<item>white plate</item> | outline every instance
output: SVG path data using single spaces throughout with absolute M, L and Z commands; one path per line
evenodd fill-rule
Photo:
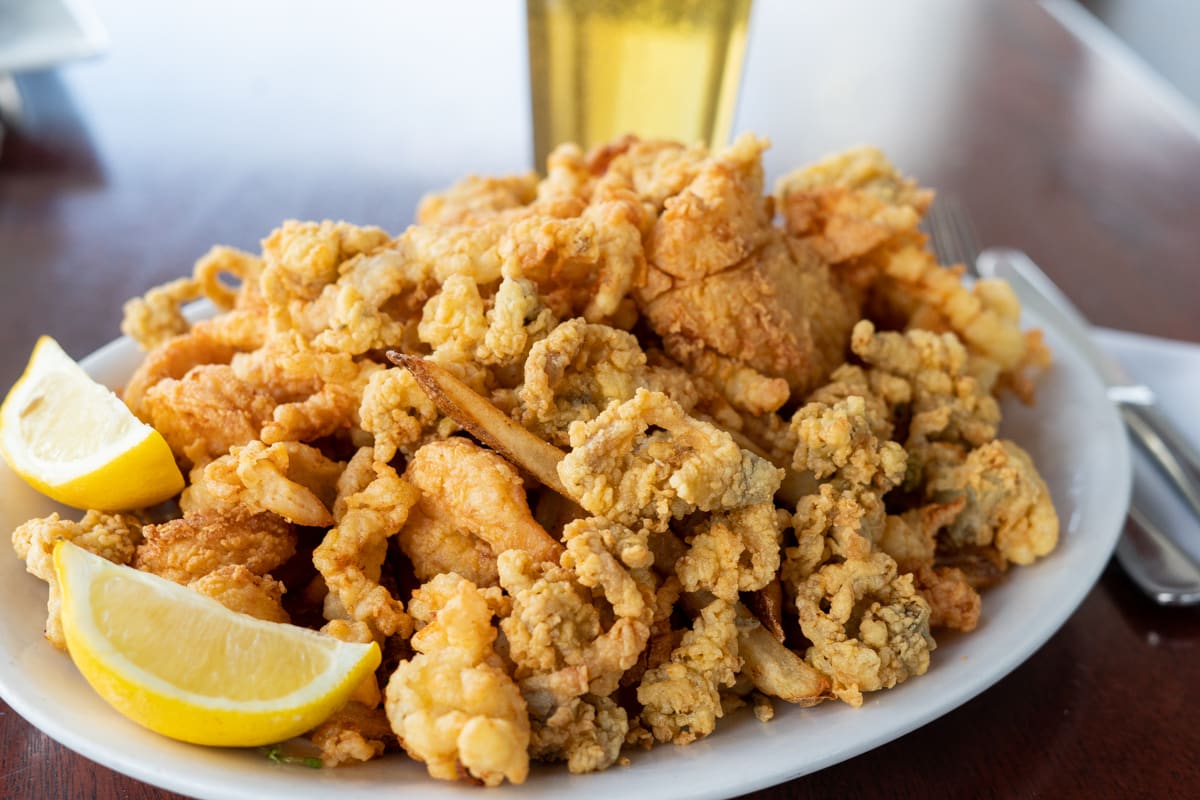
M 744 712 L 722 721 L 712 737 L 685 747 L 664 746 L 629 753 L 632 765 L 592 775 L 569 776 L 564 768 L 538 767 L 523 786 L 486 791 L 487 797 L 560 797 L 569 792 L 575 800 L 609 800 L 613 797 L 716 798 L 737 795 L 821 769 L 888 742 L 963 704 L 1012 671 L 1057 631 L 1090 590 L 1110 556 L 1125 517 L 1130 488 L 1130 461 L 1125 433 L 1098 380 L 1060 337 L 1047 329 L 1047 340 L 1056 353 L 1056 366 L 1040 382 L 1037 407 L 1006 406 L 1004 433 L 1029 448 L 1052 491 L 1063 523 L 1059 549 L 1035 566 L 1015 569 L 1004 584 L 985 593 L 981 626 L 969 636 L 942 637 L 929 673 L 892 690 L 869 695 L 859 710 L 835 702 L 804 710 L 779 704 L 776 720 L 763 724 Z M 123 719 L 92 692 L 66 656 L 42 640 L 46 590 L 15 557 L 0 553 L 0 582 L 5 595 L 0 622 L 0 693 L 16 711 L 56 740 L 95 761 L 149 783 L 200 798 L 338 797 L 342 800 L 377 800 L 383 793 L 411 798 L 482 798 L 479 788 L 429 780 L 422 766 L 398 755 L 358 767 L 324 770 L 270 763 L 259 751 L 205 749 L 164 739 Z M 54 509 L 0 464 L 0 528 L 8 530 L 30 517 Z M 128 340 L 118 340 L 84 360 L 85 366 L 100 379 L 114 385 L 123 381 L 137 362 L 138 353 Z

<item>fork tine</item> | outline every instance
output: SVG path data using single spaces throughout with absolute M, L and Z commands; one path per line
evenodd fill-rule
M 940 263 L 946 265 L 963 264 L 971 274 L 975 274 L 975 262 L 979 252 L 976 235 L 969 213 L 964 205 L 959 199 L 948 195 L 938 197 L 930 208 L 926 218 L 927 228 L 934 251 Z

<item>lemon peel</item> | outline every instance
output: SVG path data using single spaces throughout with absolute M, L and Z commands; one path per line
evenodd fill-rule
M 150 426 L 140 421 L 112 391 L 95 381 L 48 336 L 42 336 L 36 344 L 23 374 L 13 385 L 0 408 L 0 452 L 11 468 L 35 489 L 57 501 L 76 508 L 117 511 L 147 507 L 179 494 L 185 482 L 165 439 Z
M 258 746 L 283 741 L 312 729 L 342 705 L 382 661 L 378 645 L 347 642 L 305 628 L 260 620 L 229 610 L 217 602 L 157 576 L 105 560 L 65 540 L 54 547 L 55 570 L 62 592 L 62 623 L 68 651 L 84 678 L 112 707 L 136 723 L 171 738 L 202 745 L 227 746 Z

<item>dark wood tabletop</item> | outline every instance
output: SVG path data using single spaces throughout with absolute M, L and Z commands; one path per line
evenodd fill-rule
M 344 219 L 400 231 L 410 222 L 420 195 L 463 175 L 519 172 L 532 166 L 521 3 L 305 4 L 224 0 L 186 4 L 112 1 L 98 4 L 111 38 L 107 54 L 90 61 L 16 76 L 23 103 L 19 119 L 8 123 L 0 164 L 0 296 L 5 346 L 0 352 L 0 386 L 17 378 L 38 335 L 49 332 L 76 358 L 118 335 L 121 301 L 182 273 L 214 242 L 251 249 L 284 218 Z M 1012 0 L 809 3 L 757 0 L 736 127 L 770 136 L 769 175 L 855 143 L 878 144 L 908 173 L 968 204 L 983 242 L 1016 246 L 1029 252 L 1097 324 L 1200 343 L 1200 117 L 1063 0 L 1044 4 Z M 1200 793 L 1200 610 L 1155 607 L 1112 564 L 1064 628 L 1021 666 L 976 699 L 890 744 L 801 779 L 751 795 L 756 798 L 863 797 L 1172 797 Z M 45 736 L 0 701 L 0 796 L 160 800 L 175 796 L 96 765 Z

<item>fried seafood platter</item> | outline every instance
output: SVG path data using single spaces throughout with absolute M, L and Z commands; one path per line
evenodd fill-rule
M 399 235 L 340 222 L 284 222 L 254 254 L 216 246 L 186 276 L 127 303 L 123 330 L 146 352 L 120 394 L 129 409 L 163 436 L 188 480 L 179 497 L 154 508 L 32 519 L 11 534 L 16 552 L 50 587 L 46 639 L 64 648 L 49 550 L 60 539 L 206 594 L 235 611 L 381 647 L 383 662 L 340 709 L 302 737 L 326 768 L 407 756 L 440 780 L 522 784 L 537 761 L 579 774 L 631 763 L 655 745 L 685 745 L 712 735 L 736 711 L 768 724 L 779 705 L 862 704 L 867 696 L 935 671 L 938 638 L 968 636 L 988 613 L 988 589 L 1056 548 L 1060 524 L 1045 481 L 1023 447 L 999 435 L 1001 395 L 1033 403 L 1035 380 L 1050 358 L 1038 332 L 1020 330 L 1017 298 L 1003 282 L 963 283 L 961 266 L 938 264 L 917 225 L 934 197 L 869 147 L 845 151 L 783 176 L 769 193 L 760 163 L 767 142 L 746 134 L 725 150 L 627 138 L 587 153 L 567 144 L 551 154 L 545 177 L 468 178 L 420 203 L 416 223 Z M 193 323 L 182 306 L 206 296 L 218 313 Z

